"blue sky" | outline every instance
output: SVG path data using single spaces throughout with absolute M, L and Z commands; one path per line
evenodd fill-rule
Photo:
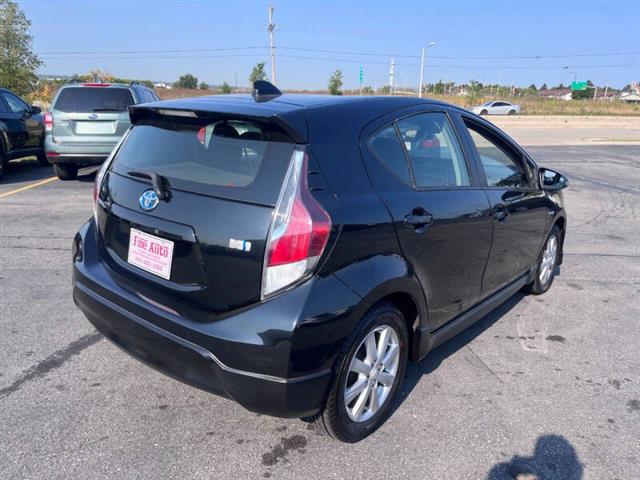
M 485 82 L 522 85 L 570 83 L 576 71 L 578 78 L 617 87 L 640 80 L 640 0 L 615 1 L 569 0 L 507 1 L 434 0 L 426 1 L 312 1 L 274 0 L 275 10 L 278 85 L 284 88 L 325 88 L 330 74 L 339 67 L 344 73 L 345 88 L 357 88 L 359 66 L 364 68 L 364 84 L 379 87 L 388 83 L 389 59 L 395 55 L 397 85 L 415 86 L 419 83 L 420 47 L 432 41 L 437 43 L 428 53 L 425 69 L 425 83 L 447 78 L 459 83 L 474 79 Z M 267 25 L 267 1 L 161 0 L 19 0 L 19 4 L 31 20 L 35 51 L 46 61 L 40 72 L 52 74 L 84 73 L 93 68 L 100 68 L 122 77 L 172 81 L 187 71 L 210 84 L 231 83 L 246 87 L 251 66 L 262 60 L 270 72 Z M 84 53 L 126 51 L 137 53 Z

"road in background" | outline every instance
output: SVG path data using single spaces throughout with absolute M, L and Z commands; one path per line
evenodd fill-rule
M 500 116 L 493 115 L 484 117 L 506 132 L 522 145 L 534 146 L 605 145 L 640 145 L 640 117 L 577 116 L 547 115 L 522 115 Z
M 432 352 L 425 361 L 409 367 L 400 400 L 390 420 L 373 436 L 353 446 L 332 441 L 303 422 L 256 415 L 231 402 L 178 383 L 133 360 L 98 335 L 71 302 L 70 247 L 75 230 L 92 214 L 92 174 L 72 183 L 57 181 L 0 199 L 0 478 L 134 478 L 275 478 L 383 478 L 510 479 L 518 469 L 530 469 L 546 480 L 593 480 L 639 477 L 640 399 L 640 295 L 640 146 L 592 146 L 529 148 L 539 162 L 568 174 L 571 184 L 565 195 L 569 215 L 565 262 L 550 292 L 542 296 L 517 296 L 459 336 Z M 49 177 L 51 173 L 28 162 L 10 165 L 0 186 L 0 194 Z

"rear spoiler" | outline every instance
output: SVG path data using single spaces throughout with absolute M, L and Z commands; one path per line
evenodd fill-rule
M 308 130 L 306 118 L 301 111 L 288 111 L 282 115 L 276 114 L 260 115 L 255 113 L 255 109 L 247 107 L 241 102 L 226 103 L 223 110 L 208 110 L 181 108 L 173 105 L 169 106 L 163 106 L 163 102 L 156 102 L 151 104 L 129 106 L 129 113 L 132 126 L 147 120 L 158 119 L 164 117 L 176 117 L 186 121 L 191 117 L 195 120 L 207 118 L 213 121 L 227 119 L 246 120 L 269 126 L 290 138 L 294 143 L 303 144 L 308 143 Z

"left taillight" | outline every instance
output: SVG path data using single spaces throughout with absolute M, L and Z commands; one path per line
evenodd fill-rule
M 130 130 L 128 130 L 121 138 L 113 149 L 110 154 L 100 167 L 96 174 L 93 191 L 93 200 L 94 218 L 97 224 L 98 219 L 97 217 L 98 209 L 97 211 L 100 192 L 105 175 L 117 152 L 118 151 L 128 135 Z
M 50 132 L 53 130 L 54 123 L 53 118 L 51 112 L 46 112 L 44 118 L 45 131 Z
M 328 242 L 332 224 L 330 216 L 310 193 L 308 185 L 308 158 L 302 147 L 295 149 L 273 216 L 266 245 L 262 289 L 263 298 L 283 289 L 309 274 L 316 265 Z

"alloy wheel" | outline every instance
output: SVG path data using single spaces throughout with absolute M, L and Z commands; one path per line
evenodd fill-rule
M 395 382 L 400 358 L 400 345 L 398 335 L 393 328 L 387 325 L 381 325 L 370 331 L 357 348 L 349 366 L 349 370 L 344 390 L 344 402 L 349 418 L 356 422 L 363 422 L 369 419 L 378 412 L 388 399 L 392 388 Z
M 556 264 L 557 248 L 558 244 L 556 235 L 549 236 L 542 258 L 539 273 L 539 280 L 542 285 L 546 285 L 550 279 Z

